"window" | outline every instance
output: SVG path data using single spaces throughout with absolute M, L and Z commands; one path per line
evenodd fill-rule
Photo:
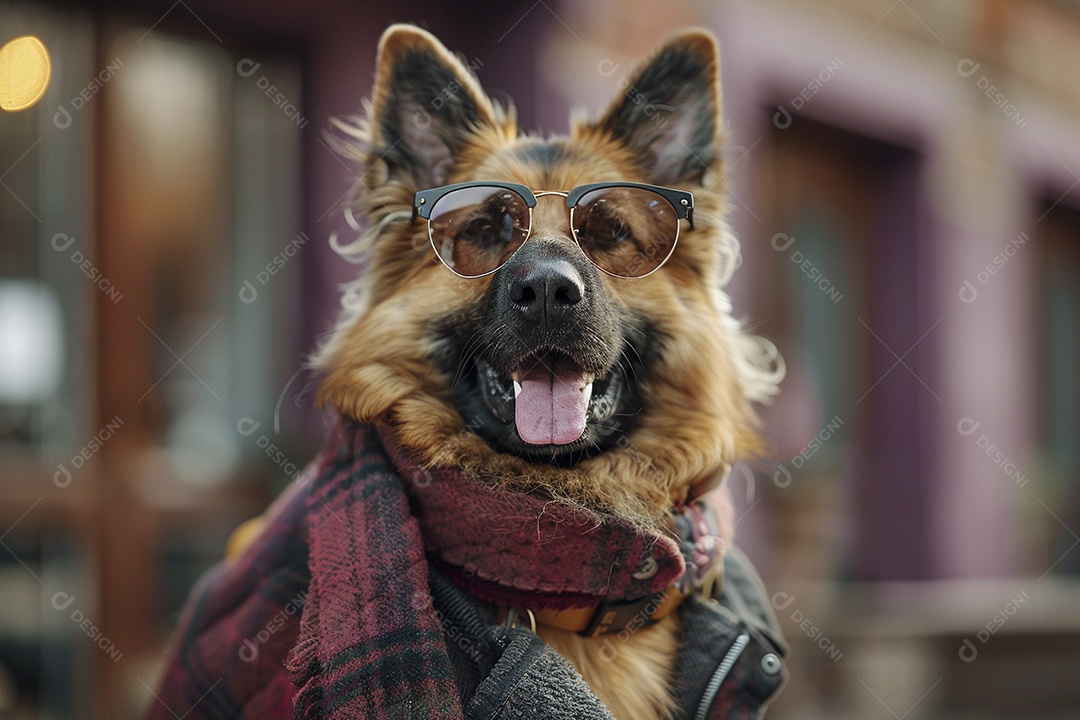
M 758 282 L 766 320 L 761 333 L 776 339 L 789 369 L 778 407 L 791 409 L 791 413 L 770 412 L 778 456 L 783 459 L 773 494 L 790 551 L 777 552 L 792 567 L 778 574 L 784 577 L 825 579 L 841 574 L 863 579 L 915 578 L 929 572 L 929 554 L 907 524 L 924 514 L 926 457 L 919 433 L 922 403 L 938 403 L 920 379 L 923 326 L 919 317 L 917 207 L 918 162 L 913 152 L 802 119 L 787 129 L 772 129 L 763 193 L 769 208 L 763 222 L 766 258 Z M 836 561 L 843 547 L 854 548 L 852 556 Z M 895 364 L 911 348 L 905 359 L 913 374 Z M 855 535 L 854 541 L 844 541 L 843 532 Z
M 1053 511 L 1068 527 L 1077 527 L 1080 522 L 1080 312 L 1080 211 L 1064 205 L 1047 202 L 1042 205 L 1042 219 L 1036 224 L 1039 252 L 1037 292 L 1037 310 L 1041 331 L 1035 351 L 1038 355 L 1040 386 L 1040 422 L 1039 435 L 1042 457 L 1040 478 Z M 1075 543 L 1075 536 L 1046 513 L 1039 512 L 1047 533 L 1044 547 L 1039 548 L 1040 562 L 1047 566 L 1061 558 L 1052 570 L 1057 573 L 1080 574 L 1080 554 L 1067 552 Z

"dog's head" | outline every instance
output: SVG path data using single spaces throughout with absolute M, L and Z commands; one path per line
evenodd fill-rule
M 741 331 L 719 286 L 737 263 L 738 249 L 723 223 L 717 47 L 709 33 L 693 31 L 673 38 L 618 84 L 618 96 L 598 120 L 575 123 L 569 136 L 546 139 L 519 134 L 512 114 L 489 99 L 470 72 L 429 33 L 411 26 L 393 26 L 382 37 L 370 114 L 356 125 L 340 124 L 362 169 L 354 207 L 369 223 L 353 250 L 365 252 L 364 278 L 346 292 L 346 313 L 317 360 L 326 374 L 320 397 L 359 420 L 393 424 L 397 437 L 427 463 L 460 467 L 490 482 L 640 519 L 654 518 L 698 483 L 707 482 L 737 458 L 756 451 L 755 417 L 749 402 L 772 395 L 779 375 L 772 347 Z

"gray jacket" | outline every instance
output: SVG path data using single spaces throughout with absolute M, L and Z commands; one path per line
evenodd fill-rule
M 674 673 L 674 693 L 678 708 L 674 720 L 723 720 L 761 717 L 768 702 L 777 694 L 787 676 L 781 659 L 787 650 L 760 579 L 744 554 L 732 547 L 724 558 L 723 588 L 713 600 L 691 595 L 681 605 L 683 635 Z M 440 614 L 466 718 L 480 720 L 614 720 L 610 712 L 592 692 L 570 663 L 527 629 L 506 627 L 495 622 L 495 608 L 471 597 L 431 567 L 430 582 L 435 605 Z M 614 634 L 608 642 L 620 642 Z

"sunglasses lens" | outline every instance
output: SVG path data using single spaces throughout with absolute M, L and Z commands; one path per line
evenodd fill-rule
M 438 199 L 432 207 L 428 224 L 432 245 L 444 264 L 458 274 L 467 277 L 478 277 L 498 269 L 521 245 L 528 235 L 530 218 L 529 208 L 525 200 L 516 191 L 493 186 L 473 186 L 452 191 Z
M 671 254 L 678 235 L 678 219 L 674 208 L 666 198 L 650 190 L 631 187 L 609 187 L 588 192 L 578 201 L 573 214 L 574 232 L 583 251 L 594 264 L 611 274 L 622 277 L 639 277 L 650 273 L 660 267 Z

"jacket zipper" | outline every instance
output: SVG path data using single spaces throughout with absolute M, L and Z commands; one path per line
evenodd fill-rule
M 742 633 L 736 639 L 723 658 L 710 679 L 696 713 L 695 720 L 706 720 L 710 708 L 723 682 L 736 662 L 744 651 L 749 642 L 750 638 L 747 633 Z

